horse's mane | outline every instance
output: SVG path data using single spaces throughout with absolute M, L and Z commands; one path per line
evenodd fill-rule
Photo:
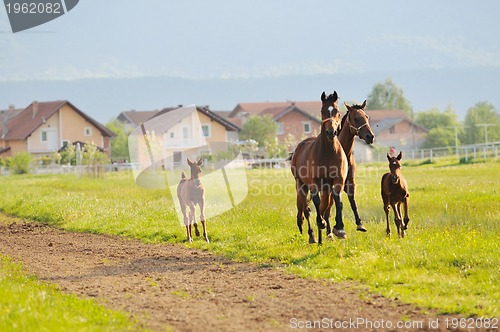
M 349 111 L 347 111 L 345 115 L 342 117 L 341 122 L 341 127 L 343 127 L 347 118 L 349 114 Z M 362 105 L 357 104 L 353 104 L 351 107 L 351 108 L 358 109 L 363 109 Z
M 341 122 L 341 128 L 344 127 L 345 122 L 348 116 L 349 112 L 347 111 L 345 115 L 342 117 Z

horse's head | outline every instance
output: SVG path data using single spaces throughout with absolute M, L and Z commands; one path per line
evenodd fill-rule
M 369 117 L 364 110 L 366 106 L 366 99 L 362 105 L 349 105 L 346 103 L 344 103 L 348 111 L 347 116 L 350 131 L 352 135 L 357 136 L 362 139 L 368 144 L 372 144 L 375 137 L 373 132 L 369 124 Z
M 327 96 L 324 91 L 321 96 L 322 106 L 321 110 L 322 122 L 322 132 L 324 131 L 328 140 L 333 141 L 334 137 L 339 129 L 340 123 L 340 115 L 337 103 L 338 101 L 338 96 L 335 90 L 334 93 Z
M 200 159 L 196 162 L 191 162 L 188 158 L 187 160 L 189 167 L 190 165 L 191 175 L 191 180 L 195 180 L 196 187 L 201 185 L 201 180 L 200 182 L 199 175 L 200 175 L 202 171 L 201 167 L 203 163 L 202 159 Z
M 387 158 L 389 162 L 389 166 L 391 179 L 393 184 L 397 184 L 399 182 L 401 173 L 401 166 L 400 162 L 402 158 L 402 152 L 400 152 L 397 157 L 393 157 L 388 154 L 387 153 Z

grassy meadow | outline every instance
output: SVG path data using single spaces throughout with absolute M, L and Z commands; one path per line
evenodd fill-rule
M 7 257 L 0 257 L 0 331 L 119 331 L 134 331 L 143 330 L 138 324 L 130 320 L 127 314 L 115 311 L 108 310 L 91 300 L 79 298 L 75 295 L 62 294 L 55 286 L 42 283 L 33 277 L 27 276 L 20 265 L 13 262 Z
M 368 230 L 367 234 L 356 232 L 353 215 L 346 196 L 342 196 L 347 239 L 327 241 L 321 246 L 308 244 L 307 234 L 300 235 L 296 226 L 295 185 L 289 169 L 248 170 L 247 177 L 249 192 L 245 200 L 234 208 L 209 220 L 208 233 L 211 243 L 207 244 L 199 237 L 191 244 L 185 243 L 185 231 L 179 222 L 169 190 L 141 188 L 135 184 L 131 172 L 106 173 L 102 179 L 78 178 L 74 174 L 13 176 L 0 178 L 0 211 L 7 214 L 41 222 L 72 231 L 112 234 L 137 238 L 150 243 L 174 242 L 222 254 L 233 259 L 276 266 L 306 278 L 322 278 L 337 281 L 352 281 L 355 287 L 426 308 L 435 308 L 441 313 L 453 313 L 465 316 L 500 317 L 500 175 L 500 161 L 461 165 L 448 160 L 430 164 L 403 163 L 402 171 L 410 187 L 410 223 L 406 238 L 399 239 L 391 216 L 392 238 L 385 236 L 385 216 L 380 195 L 380 178 L 388 168 L 386 164 L 358 165 L 358 192 L 357 199 L 360 215 Z

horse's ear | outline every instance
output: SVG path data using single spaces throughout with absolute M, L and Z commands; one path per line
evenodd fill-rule
M 363 110 L 366 106 L 366 99 L 361 106 L 361 107 Z
M 325 101 L 326 97 L 325 91 L 324 90 L 321 96 L 321 100 L 322 102 Z
M 204 161 L 200 158 L 197 163 L 198 166 L 202 166 L 203 162 Z
M 396 158 L 397 160 L 401 160 L 402 158 L 402 153 L 400 150 L 400 152 Z
M 344 103 L 344 104 L 348 111 L 351 107 L 351 106 L 345 102 Z
M 336 91 L 335 90 L 333 94 L 334 102 L 338 100 L 338 95 Z
M 387 158 L 390 163 L 391 160 L 391 158 L 388 152 L 387 154 Z
M 189 158 L 187 158 L 187 162 L 189 166 L 192 166 L 194 163 L 189 160 Z

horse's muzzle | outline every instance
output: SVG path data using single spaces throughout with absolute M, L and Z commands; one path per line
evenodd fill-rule
M 372 144 L 374 141 L 375 136 L 373 134 L 369 133 L 363 138 L 361 139 L 364 139 L 367 144 Z
M 391 179 L 393 184 L 397 184 L 399 181 L 399 176 L 391 175 Z

